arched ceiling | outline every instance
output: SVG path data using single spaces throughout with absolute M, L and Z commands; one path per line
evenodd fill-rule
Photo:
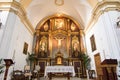
M 56 0 L 20 0 L 20 2 L 24 7 L 26 10 L 28 18 L 34 27 L 35 28 L 40 21 L 44 18 L 48 16 L 50 16 L 54 14 L 65 14 L 72 17 L 74 19 L 84 28 L 87 24 L 90 18 L 91 14 L 91 12 L 94 6 L 97 4 L 98 0 L 58 0 L 59 1 L 64 1 L 64 4 L 60 6 L 55 4 L 55 1 L 58 1 Z

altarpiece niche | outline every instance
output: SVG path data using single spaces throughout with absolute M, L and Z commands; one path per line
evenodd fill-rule
M 78 58 L 80 53 L 80 49 L 79 40 L 77 36 L 73 36 L 72 39 L 72 57 L 74 58 Z
M 48 43 L 47 38 L 48 37 L 42 36 L 39 44 L 39 50 L 38 57 L 46 58 L 47 56 L 47 43 L 48 45 L 47 41 Z

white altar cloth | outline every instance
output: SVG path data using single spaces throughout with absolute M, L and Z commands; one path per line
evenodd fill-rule
M 69 73 L 67 72 L 72 73 L 72 76 L 75 76 L 75 71 L 73 66 L 46 66 L 44 74 L 44 77 L 48 76 L 48 73 Z

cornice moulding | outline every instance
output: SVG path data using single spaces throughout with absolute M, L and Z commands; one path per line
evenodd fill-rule
M 35 30 L 32 25 L 28 19 L 26 15 L 26 11 L 24 9 L 21 5 L 21 4 L 15 1 L 11 2 L 4 2 L 0 3 L 0 10 L 6 11 L 6 10 L 10 12 L 14 12 L 17 16 L 18 14 L 18 16 L 21 20 L 22 22 L 30 33 L 33 35 L 35 31 Z
M 84 31 L 85 31 L 85 34 L 92 28 L 97 21 L 99 17 L 103 14 L 105 13 L 103 12 L 114 11 L 120 11 L 120 7 L 119 4 L 120 6 L 120 1 L 116 0 L 117 1 L 103 1 L 97 4 L 96 6 L 93 10 L 91 18 L 88 25 L 87 26 Z

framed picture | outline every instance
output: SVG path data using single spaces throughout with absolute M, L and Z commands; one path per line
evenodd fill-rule
M 25 54 L 27 54 L 28 48 L 28 44 L 26 42 L 24 43 L 23 52 Z
M 93 34 L 90 38 L 91 45 L 92 51 L 92 52 L 96 50 L 96 47 L 95 38 Z

